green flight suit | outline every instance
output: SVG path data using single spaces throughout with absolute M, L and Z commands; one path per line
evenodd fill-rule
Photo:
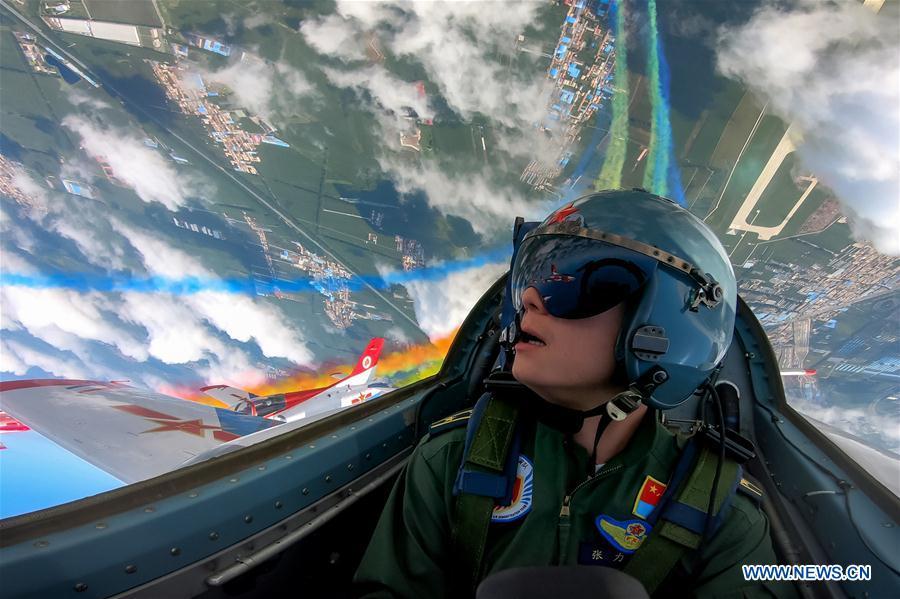
M 667 482 L 679 455 L 676 437 L 659 424 L 652 410 L 644 419 L 627 447 L 603 466 L 595 476 L 587 477 L 589 454 L 564 434 L 539 423 L 523 436 L 521 454 L 531 462 L 533 478 L 530 506 L 522 516 L 524 501 L 519 501 L 519 519 L 491 523 L 480 578 L 513 567 L 588 564 L 623 567 L 631 556 L 621 550 L 622 545 L 600 533 L 594 519 L 603 514 L 610 523 L 640 519 L 633 511 L 647 475 L 663 483 Z M 426 436 L 415 450 L 392 492 L 355 577 L 361 591 L 376 597 L 440 598 L 461 596 L 461 582 L 469 579 L 454 559 L 451 532 L 456 499 L 452 491 L 464 450 L 465 425 L 445 432 Z M 660 586 L 654 596 L 739 597 L 794 596 L 791 586 L 744 582 L 740 564 L 776 564 L 766 517 L 753 501 L 738 492 L 726 521 L 698 557 L 687 552 L 676 568 L 675 576 Z M 568 503 L 568 516 L 562 515 L 564 502 Z

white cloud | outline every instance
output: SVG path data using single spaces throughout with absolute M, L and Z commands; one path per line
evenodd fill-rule
M 798 150 L 804 165 L 835 191 L 853 222 L 856 236 L 872 241 L 881 252 L 900 255 L 900 145 L 896 139 L 900 124 L 900 30 L 897 26 L 896 7 L 886 6 L 878 16 L 855 2 L 832 3 L 813 0 L 798 0 L 789 9 L 776 3 L 763 5 L 745 25 L 720 30 L 718 44 L 718 69 L 727 76 L 739 79 L 767 101 L 773 111 L 800 130 L 805 138 Z
M 432 341 L 445 337 L 456 329 L 463 321 L 478 300 L 508 267 L 508 262 L 497 262 L 453 272 L 438 280 L 413 280 L 402 283 L 413 300 L 416 319 L 422 329 Z M 380 275 L 389 277 L 389 271 L 379 267 Z M 432 267 L 441 267 L 436 264 Z
M 278 124 L 280 115 L 290 113 L 296 110 L 297 101 L 314 99 L 315 89 L 303 72 L 293 67 L 283 60 L 275 62 L 266 61 L 245 52 L 238 58 L 225 67 L 215 71 L 204 69 L 196 69 L 206 81 L 226 86 L 234 95 L 234 103 L 274 124 Z M 194 84 L 189 76 L 183 80 L 188 84 Z
M 254 29 L 274 22 L 274 18 L 268 13 L 260 12 L 247 17 L 243 21 L 243 26 L 248 29 Z
M 225 346 L 211 338 L 201 322 L 206 322 L 235 340 L 242 342 L 255 341 L 265 356 L 287 358 L 299 365 L 309 365 L 314 358 L 303 342 L 300 332 L 289 323 L 277 307 L 243 296 L 218 292 L 201 292 L 179 297 L 177 302 L 163 301 L 164 295 L 157 296 L 160 301 L 170 306 L 172 314 L 178 314 L 177 318 L 165 317 L 166 326 L 160 326 L 162 316 L 157 306 L 145 306 L 146 298 L 141 294 L 126 294 L 126 301 L 130 308 L 129 319 L 147 328 L 151 337 L 151 354 L 165 362 L 181 363 L 200 359 L 205 354 L 225 356 Z M 181 250 L 152 235 L 117 222 L 117 227 L 125 233 L 127 238 L 138 252 L 151 275 L 180 279 L 186 277 L 216 279 L 215 274 L 204 267 L 200 261 Z M 179 348 L 179 336 L 184 337 Z
M 70 102 L 75 106 L 88 108 L 94 111 L 106 109 L 112 107 L 109 103 L 99 97 L 94 95 L 91 91 L 87 91 L 81 88 L 70 85 L 59 80 L 62 90 Z
M 129 292 L 122 294 L 123 303 L 119 307 L 118 315 L 121 319 L 137 324 L 147 331 L 146 346 L 149 355 L 167 364 L 183 364 L 226 353 L 225 344 L 200 322 L 196 313 L 180 299 L 167 294 L 149 294 Z
M 265 357 L 284 358 L 302 366 L 310 366 L 314 359 L 296 325 L 288 321 L 279 307 L 257 299 L 218 292 L 203 292 L 191 295 L 129 292 L 115 293 L 84 292 L 61 288 L 34 288 L 22 285 L 5 285 L 0 291 L 0 311 L 3 331 L 22 331 L 59 350 L 71 352 L 72 356 L 65 358 L 23 346 L 10 349 L 4 359 L 4 370 L 23 374 L 28 365 L 38 366 L 56 375 L 111 379 L 135 377 L 130 367 L 127 374 L 116 371 L 117 366 L 104 365 L 97 343 L 103 344 L 127 361 L 139 363 L 154 359 L 164 363 L 189 365 L 204 381 L 246 385 L 261 382 L 265 377 L 245 343 L 256 344 Z M 152 232 L 111 219 L 121 241 L 128 241 L 149 275 L 179 279 L 187 276 L 215 279 L 215 274 L 204 266 L 199 259 L 173 246 Z M 3 256 L 3 271 L 24 274 L 35 271 L 29 261 L 10 251 Z M 8 227 L 9 218 L 4 216 L 3 226 Z
M 115 229 L 125 237 L 131 245 L 139 254 L 147 270 L 153 275 L 177 279 L 192 277 L 203 279 L 209 279 L 216 278 L 215 274 L 204 267 L 200 261 L 186 252 L 169 244 L 155 233 L 130 226 L 116 219 L 111 220 Z
M 796 396 L 789 397 L 791 406 L 803 413 L 829 425 L 863 439 L 869 444 L 883 449 L 887 449 L 896 453 L 900 453 L 900 419 L 895 415 L 880 415 L 874 418 L 869 415 L 865 409 L 841 407 L 825 407 Z M 879 443 L 872 444 L 872 437 L 878 438 Z
M 298 331 L 286 321 L 283 314 L 274 306 L 259 302 L 247 297 L 215 292 L 201 292 L 188 298 L 188 303 L 210 323 L 227 334 L 232 338 L 242 342 L 255 341 L 265 356 L 284 357 L 299 365 L 309 365 L 314 357 L 304 344 Z
M 340 22 L 333 17 L 302 28 L 301 32 L 312 45 L 311 36 L 316 27 L 323 26 L 337 39 L 362 38 L 365 32 L 377 29 L 379 39 L 394 55 L 420 61 L 450 106 L 466 120 L 480 113 L 499 123 L 515 128 L 529 125 L 543 116 L 548 90 L 543 77 L 530 75 L 525 78 L 512 77 L 503 55 L 511 51 L 516 36 L 535 24 L 535 18 L 543 5 L 536 2 L 458 2 L 368 3 L 340 0 L 337 6 Z M 343 24 L 344 34 L 337 32 Z
M 115 347 L 122 355 L 141 361 L 147 359 L 147 351 L 142 342 L 113 322 L 105 308 L 107 304 L 103 297 L 96 293 L 80 293 L 69 289 L 49 288 L 32 288 L 21 286 L 5 286 L 0 291 L 0 305 L 7 319 L 17 323 L 32 334 L 57 348 L 75 350 L 79 349 L 75 340 L 96 340 Z
M 67 194 L 58 190 L 51 190 L 35 182 L 26 170 L 18 169 L 13 177 L 13 182 L 33 200 L 32 206 L 24 206 L 19 209 L 45 230 L 54 231 L 73 241 L 89 263 L 108 268 L 124 268 L 125 242 L 110 229 L 107 216 L 108 208 L 105 204 Z M 25 229 L 11 220 L 4 205 L 0 212 L 0 224 L 4 245 L 11 246 L 34 255 L 39 255 L 40 251 L 36 246 L 37 241 Z M 4 271 L 23 273 L 5 264 Z
M 48 187 L 38 184 L 24 168 L 14 167 L 12 178 L 12 185 L 20 190 L 27 198 L 28 203 L 25 207 L 30 217 L 34 219 L 39 218 L 46 213 L 51 202 L 49 198 Z
M 9 211 L 15 204 L 5 198 L 0 198 L 0 232 L 0 239 L 4 246 L 17 248 L 28 253 L 33 254 L 35 250 L 36 240 L 32 237 L 21 227 L 17 225 Z M 5 270 L 11 270 L 2 265 L 3 261 L 0 259 L 0 266 Z M 36 219 L 40 217 L 30 213 L 29 216 Z
M 85 367 L 76 360 L 69 356 L 51 355 L 13 340 L 2 340 L 0 344 L 0 372 L 9 372 L 18 376 L 25 375 L 30 367 L 36 367 L 58 376 L 73 379 L 90 379 L 91 377 Z
M 375 137 L 396 142 L 382 144 L 377 157 L 382 167 L 397 183 L 402 192 L 424 190 L 430 204 L 444 213 L 465 217 L 482 234 L 508 222 L 512 215 L 529 213 L 528 202 L 508 188 L 509 173 L 535 159 L 543 163 L 556 157 L 560 145 L 547 139 L 534 125 L 545 116 L 551 85 L 542 74 L 543 63 L 535 62 L 534 69 L 519 70 L 508 68 L 517 35 L 529 28 L 544 26 L 536 17 L 546 6 L 536 2 L 511 3 L 455 2 L 366 2 L 338 1 L 336 14 L 303 22 L 300 30 L 306 41 L 323 56 L 336 57 L 348 63 L 344 69 L 322 67 L 331 84 L 364 92 L 372 101 L 368 108 L 377 116 Z M 421 96 L 413 82 L 400 80 L 380 62 L 363 67 L 352 65 L 364 56 L 363 39 L 375 38 L 386 54 L 400 60 L 421 64 L 430 89 L 435 88 L 448 107 L 465 121 L 486 117 L 490 158 L 482 173 L 453 174 L 460 170 L 441 163 L 449 159 L 436 155 L 423 156 L 418 164 L 399 154 L 399 133 L 410 126 L 401 121 L 400 106 L 412 106 L 423 119 L 437 112 L 428 98 Z M 395 112 L 393 119 L 384 109 Z M 516 166 L 508 164 L 511 156 Z
M 233 36 L 236 32 L 239 19 L 235 14 L 229 13 L 224 13 L 219 16 L 224 22 L 226 27 L 226 31 L 229 36 Z
M 385 337 L 390 340 L 395 342 L 400 345 L 407 345 L 411 343 L 410 337 L 399 327 L 394 326 L 388 329 L 384 334 Z
M 397 118 L 402 118 L 401 107 L 412 107 L 421 118 L 432 118 L 433 114 L 426 97 L 419 93 L 414 83 L 402 81 L 380 67 L 371 66 L 366 68 L 351 71 L 323 68 L 324 72 L 331 82 L 341 87 L 350 88 L 368 92 L 377 105 L 383 109 L 387 109 L 397 113 Z
M 330 14 L 320 19 L 303 21 L 300 25 L 300 31 L 307 43 L 319 53 L 326 56 L 335 56 L 346 61 L 362 60 L 366 58 L 365 51 L 361 42 L 362 36 L 357 33 L 352 23 L 348 23 L 348 18 L 337 14 Z
M 12 273 L 20 275 L 31 275 L 39 273 L 36 267 L 27 259 L 19 254 L 16 250 L 7 246 L 4 239 L 2 245 L 0 245 L 0 273 L 8 274 Z
M 154 358 L 166 364 L 189 364 L 205 381 L 248 384 L 264 376 L 259 367 L 245 350 L 231 341 L 255 342 L 266 357 L 283 357 L 303 366 L 311 365 L 313 355 L 305 346 L 298 331 L 287 322 L 277 308 L 257 303 L 248 298 L 208 292 L 190 296 L 174 296 L 170 294 L 129 292 L 118 294 L 81 293 L 65 289 L 37 289 L 8 285 L 0 291 L 0 304 L 4 318 L 4 330 L 25 330 L 34 337 L 58 349 L 72 352 L 80 361 L 78 376 L 89 378 L 122 378 L 122 374 L 96 361 L 94 341 L 108 344 L 124 357 L 140 362 Z M 51 356 L 38 359 L 38 349 L 27 353 L 16 350 L 4 359 L 3 370 L 23 374 L 23 365 L 38 366 L 58 376 L 72 376 L 69 370 L 75 362 Z M 129 331 L 123 324 L 134 325 Z M 51 368 L 54 363 L 63 368 Z
M 147 203 L 157 202 L 172 210 L 176 210 L 187 202 L 187 197 L 197 190 L 197 182 L 191 177 L 179 174 L 174 167 L 157 152 L 144 145 L 141 139 L 122 129 L 113 129 L 98 125 L 84 117 L 70 115 L 63 119 L 62 125 L 80 135 L 82 147 L 86 153 L 94 159 L 103 161 L 109 164 L 116 177 L 134 189 L 138 196 Z
M 123 269 L 128 265 L 126 259 L 127 241 L 113 229 L 109 221 L 107 204 L 61 194 L 51 206 L 50 212 L 44 221 L 44 226 L 73 241 L 88 263 L 108 269 Z
M 491 173 L 487 171 L 454 175 L 443 170 L 437 165 L 427 161 L 416 168 L 387 155 L 380 160 L 382 168 L 392 173 L 397 189 L 402 193 L 411 193 L 421 189 L 425 191 L 430 205 L 444 213 L 468 219 L 476 232 L 483 234 L 496 231 L 498 227 L 511 228 L 514 216 L 522 216 L 529 220 L 542 219 L 553 207 L 548 203 L 527 202 L 516 190 L 495 185 Z
M 15 350 L 15 347 L 11 347 L 6 340 L 0 338 L 0 372 L 8 372 L 18 376 L 24 375 L 30 367 L 18 354 Z

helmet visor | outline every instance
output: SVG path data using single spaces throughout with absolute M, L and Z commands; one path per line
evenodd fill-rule
M 525 240 L 518 251 L 511 275 L 512 302 L 516 312 L 522 308 L 522 294 L 529 288 L 534 287 L 541 297 L 548 313 L 558 318 L 579 319 L 594 316 L 612 308 L 639 292 L 654 273 L 657 266 L 656 260 L 625 248 L 588 238 L 568 235 L 536 235 Z

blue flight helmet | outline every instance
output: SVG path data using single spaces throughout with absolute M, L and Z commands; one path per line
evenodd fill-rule
M 616 360 L 636 398 L 660 410 L 679 406 L 707 382 L 722 360 L 732 340 L 737 298 L 736 282 L 729 258 L 716 236 L 702 221 L 672 201 L 638 189 L 606 191 L 583 197 L 561 208 L 526 234 L 517 248 L 510 276 L 510 299 L 517 314 L 522 315 L 521 294 L 530 287 L 537 288 L 550 315 L 572 319 L 592 317 L 625 301 L 626 311 L 616 345 Z M 609 407 L 610 414 L 616 419 L 615 408 Z

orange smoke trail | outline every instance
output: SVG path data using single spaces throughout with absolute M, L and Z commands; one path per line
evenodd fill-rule
M 455 329 L 451 334 L 428 343 L 412 346 L 402 350 L 381 355 L 376 366 L 375 377 L 391 376 L 401 372 L 419 369 L 419 373 L 403 380 L 403 384 L 408 384 L 437 372 L 459 329 Z M 339 371 L 345 376 L 352 371 L 354 364 L 323 366 L 323 373 L 299 373 L 273 383 L 253 384 L 241 387 L 254 394 L 262 396 L 330 386 L 338 380 L 330 374 Z M 158 390 L 166 394 L 216 407 L 228 407 L 223 403 L 215 400 L 196 389 L 175 385 L 165 385 Z
M 169 396 L 187 400 L 215 407 L 228 408 L 226 404 L 204 394 L 195 388 L 178 385 L 163 384 L 156 389 L 158 392 Z

